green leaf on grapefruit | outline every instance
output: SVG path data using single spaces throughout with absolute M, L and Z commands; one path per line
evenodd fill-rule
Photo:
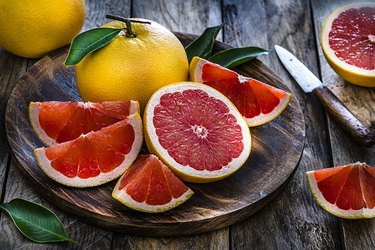
M 257 47 L 246 47 L 242 48 L 235 48 L 222 51 L 219 52 L 212 56 L 210 59 L 211 62 L 215 63 L 227 68 L 232 68 L 249 61 L 257 57 L 258 56 L 265 54 L 269 54 L 272 50 L 267 50 Z

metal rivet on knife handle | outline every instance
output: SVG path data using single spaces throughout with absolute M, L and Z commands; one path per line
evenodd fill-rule
M 314 94 L 319 98 L 325 108 L 332 118 L 342 125 L 342 127 L 345 131 L 351 135 L 353 139 L 367 146 L 372 146 L 375 142 L 375 135 L 370 132 L 346 107 L 326 86 L 322 85 L 323 86 L 318 87 L 313 90 Z

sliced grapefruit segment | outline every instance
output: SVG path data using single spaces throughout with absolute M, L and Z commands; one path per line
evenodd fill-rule
M 364 163 L 356 163 L 348 165 L 306 172 L 306 174 L 310 189 L 315 199 L 317 200 L 321 207 L 332 214 L 342 218 L 352 219 L 365 218 L 371 218 L 375 217 L 375 169 Z
M 78 102 L 62 102 L 52 101 L 50 102 L 31 102 L 29 106 L 29 113 L 31 125 L 38 136 L 46 145 L 53 145 L 75 139 L 81 135 L 92 131 L 96 131 L 124 119 L 129 115 L 139 112 L 139 104 L 135 101 L 114 101 L 98 103 L 86 102 L 88 103 Z
M 160 89 L 151 97 L 145 109 L 144 116 L 145 137 L 148 148 L 167 164 L 181 179 L 191 182 L 209 182 L 225 178 L 240 168 L 248 158 L 251 148 L 251 138 L 249 129 L 245 121 L 234 105 L 222 94 L 209 86 L 197 83 L 186 82 L 167 86 Z
M 255 126 L 259 126 L 272 120 L 285 110 L 291 98 L 291 94 L 249 77 L 243 76 L 233 71 L 219 65 L 198 57 L 194 57 L 191 62 L 190 67 L 190 80 L 208 85 L 218 90 L 230 99 L 244 117 L 250 127 Z
M 117 183 L 113 191 L 112 196 L 120 202 L 133 209 L 144 212 L 154 213 L 167 211 L 183 203 L 193 195 L 193 191 L 184 184 L 179 178 L 175 176 L 167 166 L 154 155 L 140 155 L 136 161 L 124 174 Z
M 35 149 L 34 153 L 41 169 L 51 178 L 60 183 L 68 186 L 81 187 L 88 187 L 97 186 L 103 184 L 119 177 L 134 161 L 140 151 L 143 141 L 142 122 L 138 112 L 116 123 L 93 132 L 80 136 L 76 139 L 52 146 L 48 148 L 41 148 Z
M 327 18 L 323 27 L 321 41 L 322 49 L 327 61 L 336 73 L 349 82 L 362 86 L 369 87 L 375 87 L 375 3 L 358 3 L 347 5 L 332 12 Z

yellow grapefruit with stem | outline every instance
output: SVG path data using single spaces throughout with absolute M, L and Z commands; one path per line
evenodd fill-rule
M 375 169 L 364 163 L 355 163 L 347 165 L 306 172 L 306 174 L 310 189 L 314 197 L 323 209 L 336 216 L 348 219 L 371 218 L 375 217 Z
M 194 57 L 191 62 L 190 67 L 190 80 L 206 84 L 218 90 L 230 99 L 244 117 L 250 127 L 262 125 L 274 119 L 286 109 L 291 98 L 291 94 L 283 90 L 276 88 L 252 78 L 243 76 L 229 69 L 223 67 L 219 65 L 198 57 Z
M 131 165 L 139 154 L 143 141 L 142 122 L 138 112 L 114 124 L 93 132 L 80 136 L 76 139 L 55 145 L 48 148 L 41 148 L 35 149 L 34 153 L 41 169 L 52 179 L 64 185 L 76 187 L 91 187 L 100 185 L 116 179 L 126 171 Z
M 194 192 L 183 183 L 179 178 L 175 176 L 167 166 L 154 155 L 140 155 L 136 161 L 124 174 L 118 181 L 113 191 L 112 195 L 115 199 L 129 207 L 136 210 L 149 213 L 164 212 L 180 205 L 191 197 Z
M 323 27 L 321 41 L 323 53 L 328 62 L 335 72 L 347 81 L 361 86 L 370 87 L 375 87 L 375 3 L 357 3 L 345 6 L 336 10 L 328 16 Z
M 173 172 L 183 180 L 191 182 L 210 182 L 222 179 L 232 174 L 240 168 L 248 158 L 251 148 L 251 138 L 249 129 L 245 121 L 234 105 L 222 94 L 209 86 L 197 83 L 184 82 L 170 85 L 161 88 L 152 95 L 145 109 L 144 116 L 145 139 L 149 150 L 156 155 L 171 168 Z
M 152 24 L 136 23 L 132 23 L 131 26 L 134 36 L 129 38 L 125 32 L 121 32 L 107 45 L 87 55 L 80 63 L 76 65 L 76 72 L 77 86 L 80 94 L 85 101 L 91 101 L 136 100 L 140 103 L 141 110 L 143 110 L 148 100 L 155 91 L 162 86 L 176 82 L 187 80 L 188 74 L 188 62 L 186 53 L 184 47 L 173 33 L 161 25 L 155 22 L 143 19 L 136 19 L 149 22 Z M 102 26 L 113 28 L 126 28 L 123 22 L 115 21 Z
M 127 101 L 111 101 L 99 103 L 95 103 L 89 102 L 85 103 L 81 102 L 60 102 L 56 101 L 44 102 L 31 102 L 29 106 L 29 115 L 31 124 L 35 132 L 42 141 L 47 145 L 53 145 L 75 139 L 82 134 L 86 134 L 92 131 L 95 131 L 124 119 L 129 115 L 140 112 L 138 102 L 129 100 Z

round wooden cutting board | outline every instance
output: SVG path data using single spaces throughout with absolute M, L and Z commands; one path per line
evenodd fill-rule
M 64 48 L 50 55 L 45 57 L 31 67 L 19 81 L 10 96 L 6 112 L 6 127 L 8 139 L 16 159 L 20 171 L 40 195 L 48 200 L 64 211 L 74 215 L 88 223 L 110 230 L 140 235 L 157 236 L 174 236 L 200 233 L 221 228 L 240 221 L 249 216 L 270 202 L 282 189 L 292 177 L 302 153 L 305 135 L 305 130 L 303 114 L 297 101 L 294 97 L 285 111 L 273 121 L 260 127 L 251 128 L 253 143 L 251 154 L 244 166 L 232 176 L 217 182 L 205 184 L 187 184 L 195 193 L 189 200 L 180 206 L 167 212 L 159 214 L 148 214 L 131 210 L 110 197 L 115 181 L 98 187 L 82 189 L 63 186 L 49 178 L 39 167 L 34 157 L 33 150 L 44 146 L 33 131 L 29 121 L 28 106 L 31 101 L 68 101 L 81 100 L 76 88 L 74 67 L 67 68 L 63 65 L 68 49 Z M 258 60 L 254 60 L 237 68 L 240 73 L 253 77 L 269 84 L 290 91 L 274 73 Z M 193 35 L 175 33 L 185 45 L 194 39 Z M 214 50 L 221 50 L 229 47 L 217 41 Z

